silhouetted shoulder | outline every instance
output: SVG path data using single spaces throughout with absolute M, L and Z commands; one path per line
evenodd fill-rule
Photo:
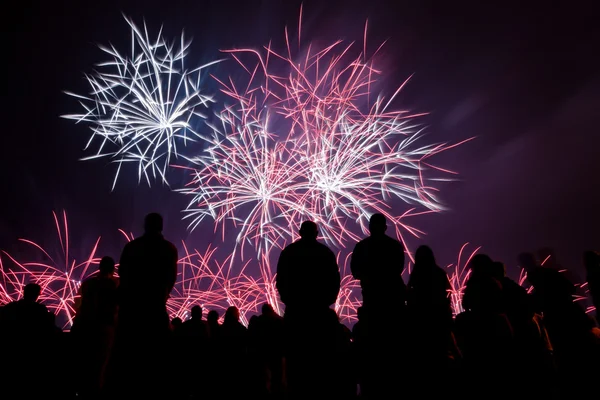
M 327 246 L 324 244 L 317 242 L 318 247 L 323 251 L 323 252 L 328 253 L 335 256 L 334 252 Z
M 386 239 L 383 240 L 385 240 L 391 245 L 399 246 L 402 247 L 402 243 L 398 240 L 397 239 L 387 235 L 382 236 Z
M 123 252 L 126 252 L 131 251 L 137 247 L 141 245 L 142 241 L 141 242 L 141 238 L 137 238 L 135 239 L 134 239 L 125 244 L 125 245 L 123 248 Z
M 172 242 L 166 241 L 170 249 L 173 253 L 177 253 L 177 248 Z

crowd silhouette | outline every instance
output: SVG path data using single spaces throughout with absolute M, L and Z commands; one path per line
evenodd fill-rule
M 449 296 L 450 282 L 445 270 L 439 267 L 432 249 L 423 245 L 416 250 L 414 267 L 406 284 L 401 275 L 405 267 L 404 244 L 386 235 L 387 219 L 379 213 L 370 217 L 370 236 L 357 243 L 352 254 L 351 273 L 361 284 L 363 302 L 352 330 L 341 324 L 333 307 L 340 289 L 340 273 L 334 253 L 318 240 L 318 226 L 312 221 L 302 222 L 299 239 L 280 252 L 275 283 L 286 312 L 280 317 L 267 302 L 245 327 L 235 306 L 227 309 L 222 319 L 216 310 L 205 310 L 199 305 L 192 306 L 189 320 L 169 319 L 166 304 L 177 277 L 177 248 L 162 236 L 163 218 L 154 212 L 145 218 L 144 235 L 124 246 L 119 262 L 119 279 L 115 275 L 115 260 L 106 256 L 100 261 L 98 273 L 81 284 L 72 330 L 66 334 L 56 327 L 53 314 L 38 300 L 42 289 L 36 282 L 25 285 L 22 299 L 8 304 L 0 310 L 0 330 L 3 352 L 0 375 L 3 398 L 40 398 L 131 399 L 135 398 L 212 399 L 256 398 L 267 399 L 371 399 L 452 397 L 474 399 L 528 398 L 561 399 L 597 398 L 600 373 L 600 330 L 597 325 L 600 296 L 600 254 L 586 250 L 583 259 L 591 301 L 596 307 L 596 320 L 574 301 L 575 288 L 549 249 L 517 256 L 532 288 L 530 292 L 506 276 L 505 265 L 484 254 L 474 255 L 468 266 L 470 270 L 462 301 L 463 311 L 454 317 Z

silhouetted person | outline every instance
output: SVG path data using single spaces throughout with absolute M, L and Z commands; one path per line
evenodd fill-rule
M 100 261 L 98 273 L 96 276 L 89 278 L 82 283 L 76 303 L 76 315 L 74 321 L 73 331 L 78 329 L 79 326 L 99 325 L 102 326 L 114 326 L 116 323 L 117 305 L 117 295 L 118 279 L 114 276 L 115 268 L 115 262 L 111 257 L 107 256 Z
M 575 287 L 554 262 L 547 262 L 542 266 L 534 267 L 527 265 L 527 276 L 533 287 L 533 294 L 547 330 L 554 352 L 558 376 L 557 381 L 561 389 L 561 394 L 567 398 L 581 398 L 587 390 L 580 382 L 591 380 L 600 373 L 599 363 L 589 361 L 600 359 L 598 339 L 594 334 L 595 323 L 574 300 Z M 540 251 L 540 255 L 547 257 L 549 251 Z M 578 369 L 576 365 L 586 365 L 586 368 Z M 525 255 L 520 255 L 520 261 L 526 259 Z M 551 254 L 548 260 L 553 259 Z
M 202 319 L 203 308 L 199 305 L 194 305 L 191 310 L 191 317 L 187 321 L 183 322 L 183 326 L 184 334 L 195 340 L 205 343 L 208 338 L 208 329 L 207 322 Z
M 452 334 L 452 313 L 449 292 L 451 287 L 446 271 L 437 265 L 433 252 L 428 246 L 420 246 L 415 252 L 415 265 L 408 281 L 407 294 L 408 323 L 409 339 L 407 344 L 410 363 L 409 375 L 415 382 L 428 374 L 439 377 L 437 385 L 426 385 L 420 389 L 420 394 L 425 398 L 427 393 L 434 397 L 443 395 L 445 384 L 450 383 L 451 360 L 449 353 L 454 342 Z
M 221 334 L 221 326 L 219 322 L 219 313 L 215 310 L 210 310 L 207 314 L 207 325 L 208 329 L 209 337 L 211 341 L 220 340 Z
M 354 278 L 360 281 L 362 291 L 364 312 L 379 312 L 386 314 L 391 310 L 395 312 L 401 312 L 405 302 L 405 285 L 401 275 L 404 269 L 404 247 L 399 241 L 386 235 L 387 223 L 385 216 L 381 214 L 375 214 L 371 217 L 369 225 L 370 236 L 356 244 L 352 254 L 351 265 L 351 271 Z
M 287 246 L 281 253 L 277 267 L 276 286 L 282 301 L 286 307 L 286 316 L 297 312 L 308 316 L 314 311 L 326 312 L 327 308 L 335 303 L 340 287 L 340 275 L 335 254 L 326 246 L 317 241 L 318 231 L 316 224 L 310 221 L 304 221 L 301 226 L 299 233 L 301 238 L 297 241 Z M 307 283 L 310 290 L 310 296 L 306 295 Z
M 180 336 L 182 334 L 182 330 L 183 322 L 181 318 L 177 317 L 176 317 L 171 320 L 170 325 L 173 332 L 178 336 Z
M 2 346 L 3 350 L 2 359 L 2 392 L 7 399 L 12 395 L 22 398 L 37 398 L 43 394 L 48 394 L 51 374 L 39 367 L 39 363 L 53 355 L 52 350 L 55 344 L 53 341 L 55 329 L 47 307 L 37 301 L 42 291 L 40 285 L 31 282 L 23 288 L 23 298 L 8 304 L 2 309 L 2 320 L 0 324 L 2 331 Z
M 159 214 L 151 213 L 146 216 L 144 223 L 144 235 L 126 244 L 121 255 L 119 270 L 120 279 L 118 323 L 115 347 L 118 385 L 119 392 L 125 395 L 133 393 L 140 395 L 144 390 L 149 394 L 161 393 L 166 391 L 168 381 L 165 376 L 168 370 L 166 364 L 167 343 L 170 334 L 169 319 L 166 308 L 167 300 L 176 280 L 178 255 L 176 247 L 162 236 L 163 220 Z
M 528 376 L 530 380 L 539 383 L 535 385 L 525 385 L 522 389 L 520 394 L 527 398 L 536 397 L 550 397 L 557 391 L 553 384 L 556 378 L 551 346 L 548 338 L 548 334 L 541 318 L 535 314 L 532 302 L 525 289 L 506 275 L 506 269 L 504 264 L 500 262 L 492 262 L 492 275 L 502 286 L 502 308 L 510 323 L 513 331 L 515 347 L 515 363 L 512 369 L 520 375 Z
M 362 393 L 367 398 L 386 398 L 394 395 L 399 389 L 395 376 L 403 374 L 400 369 L 400 359 L 404 358 L 400 353 L 401 345 L 405 331 L 399 327 L 405 326 L 405 304 L 406 288 L 401 275 L 404 268 L 404 247 L 399 241 L 386 235 L 387 223 L 385 216 L 381 214 L 374 214 L 370 219 L 369 227 L 370 236 L 356 244 L 351 258 L 351 271 L 354 278 L 360 281 L 362 291 L 364 320 L 368 325 L 367 364 L 365 368 L 369 376 L 363 377 Z
M 203 387 L 205 394 L 204 398 L 211 399 L 216 398 L 223 395 L 221 386 L 224 381 L 223 372 L 221 365 L 225 362 L 222 350 L 224 345 L 223 332 L 222 326 L 219 322 L 219 313 L 215 310 L 210 310 L 207 314 L 208 342 L 208 347 L 206 353 L 206 380 L 207 384 Z
M 491 278 L 495 279 L 495 270 L 493 261 L 487 254 L 475 254 L 468 265 L 470 272 L 468 282 L 469 280 L 474 288 L 475 286 L 475 282 L 482 280 L 487 281 Z M 471 293 L 477 293 L 474 291 L 469 291 L 465 290 L 462 301 L 464 309 L 467 310 L 471 309 L 473 305 L 471 303 L 472 300 Z M 503 302 L 501 300 L 498 307 L 503 308 Z
M 514 380 L 506 380 L 501 377 L 515 367 L 515 346 L 512 326 L 503 311 L 503 297 L 501 284 L 493 277 L 487 274 L 476 274 L 471 276 L 467 282 L 464 296 L 470 299 L 468 304 L 462 304 L 466 310 L 456 317 L 456 335 L 458 344 L 464 358 L 464 373 L 469 382 L 463 387 L 466 389 L 462 395 L 466 398 L 483 398 L 506 399 L 515 389 Z
M 234 306 L 230 306 L 226 310 L 221 330 L 222 334 L 222 346 L 220 351 L 222 374 L 226 379 L 223 383 L 230 381 L 236 382 L 235 385 L 224 385 L 225 392 L 224 398 L 242 398 L 248 389 L 248 371 L 247 358 L 248 336 L 247 328 L 240 321 L 240 313 L 238 308 Z
M 27 337 L 31 335 L 36 335 L 42 332 L 48 332 L 52 330 L 47 316 L 48 310 L 45 305 L 37 301 L 41 293 L 41 288 L 39 284 L 31 283 L 25 286 L 23 290 L 23 296 L 20 300 L 11 302 L 4 307 L 2 315 L 3 319 L 2 324 L 3 329 L 8 329 L 10 333 L 16 337 Z
M 76 369 L 79 379 L 79 395 L 97 395 L 103 386 L 104 376 L 114 339 L 117 313 L 117 295 L 118 279 L 114 277 L 115 267 L 115 262 L 111 257 L 105 256 L 100 262 L 98 274 L 84 281 L 81 286 L 76 304 L 76 315 L 71 332 L 75 339 L 80 359 L 79 365 Z
M 527 279 L 533 287 L 533 302 L 536 312 L 542 312 L 548 307 L 553 308 L 557 303 L 564 304 L 572 302 L 572 296 L 576 293 L 575 286 L 569 280 L 565 274 L 557 269 L 556 265 L 548 262 L 553 258 L 545 258 L 546 262 L 543 266 L 537 261 L 535 256 L 531 253 L 521 253 L 519 256 L 519 266 L 524 269 L 527 275 Z M 546 249 L 540 252 L 543 256 L 550 251 Z
M 207 322 L 202 319 L 203 308 L 199 305 L 194 305 L 191 309 L 191 318 L 183 322 L 181 329 L 180 342 L 175 344 L 175 350 L 179 353 L 174 357 L 179 360 L 182 366 L 181 371 L 183 380 L 188 383 L 181 389 L 185 390 L 185 394 L 194 396 L 194 398 L 200 398 L 203 390 L 205 376 L 209 361 L 206 353 L 208 348 L 208 329 Z
M 261 315 L 252 317 L 249 324 L 248 329 L 251 340 L 251 356 L 257 370 L 256 379 L 260 381 L 257 384 L 257 392 L 262 394 L 271 398 L 280 398 L 283 394 L 283 340 L 284 329 L 283 320 L 275 311 L 269 303 L 264 303 L 261 309 Z
M 585 251 L 583 259 L 586 272 L 586 280 L 588 284 L 588 288 L 592 302 L 595 308 L 597 321 L 600 325 L 600 253 L 593 251 Z
M 332 351 L 331 344 L 334 340 L 336 327 L 330 323 L 329 307 L 336 302 L 340 287 L 340 275 L 335 255 L 329 248 L 317 241 L 318 231 L 316 224 L 310 221 L 304 221 L 299 232 L 301 239 L 287 246 L 281 253 L 277 267 L 276 285 L 281 299 L 286 307 L 284 317 L 286 328 L 286 352 L 288 371 L 288 385 L 292 398 L 301 398 L 318 393 L 327 394 L 332 390 L 332 383 L 328 378 L 327 371 L 331 366 L 327 364 L 328 352 Z
M 452 320 L 452 313 L 449 295 L 451 287 L 446 271 L 437 265 L 433 251 L 427 246 L 420 246 L 415 253 L 415 265 L 409 279 L 407 302 L 409 309 L 412 309 L 411 314 L 428 314 L 436 320 L 436 325 L 442 325 L 451 324 Z

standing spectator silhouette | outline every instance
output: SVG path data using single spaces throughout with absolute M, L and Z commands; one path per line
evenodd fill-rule
M 400 345 L 403 341 L 402 332 L 399 328 L 405 316 L 405 302 L 406 288 L 401 275 L 404 268 L 404 249 L 402 243 L 386 235 L 387 223 L 385 216 L 381 214 L 374 214 L 370 219 L 369 227 L 370 236 L 356 244 L 351 258 L 351 270 L 353 277 L 359 281 L 362 289 L 364 321 L 368 332 L 365 345 L 366 353 L 365 361 L 369 364 L 362 369 L 368 374 L 362 378 L 361 392 L 367 398 L 387 398 L 400 389 L 396 378 L 400 373 Z
M 270 398 L 280 398 L 283 393 L 282 382 L 283 384 L 283 366 L 282 359 L 283 355 L 282 350 L 283 320 L 275 311 L 269 303 L 262 304 L 262 311 L 261 315 L 251 319 L 248 328 L 251 342 L 250 344 L 251 356 L 255 366 L 258 370 L 256 375 L 259 382 L 257 384 L 257 392 L 266 395 L 270 395 Z
M 121 255 L 119 270 L 120 277 L 118 322 L 115 343 L 115 389 L 124 397 L 135 393 L 137 398 L 145 391 L 149 394 L 166 393 L 168 383 L 166 363 L 167 343 L 170 333 L 166 302 L 175 282 L 177 274 L 177 248 L 162 236 L 163 220 L 159 214 L 151 213 L 146 216 L 144 226 L 144 235 L 130 242 L 125 246 Z
M 222 339 L 220 351 L 220 358 L 221 383 L 224 390 L 223 397 L 228 398 L 235 399 L 243 397 L 245 392 L 248 388 L 248 366 L 247 362 L 248 332 L 247 328 L 240 322 L 240 313 L 238 308 L 234 306 L 229 306 L 226 311 L 223 322 L 221 326 Z M 235 382 L 235 385 L 228 384 L 228 382 Z
M 107 256 L 102 258 L 97 275 L 86 280 L 82 283 L 76 303 L 76 315 L 71 333 L 75 338 L 81 359 L 77 369 L 79 393 L 85 396 L 99 393 L 104 381 L 104 375 L 114 338 L 116 324 L 118 279 L 114 277 L 115 267 L 115 261 Z
M 331 321 L 329 307 L 336 302 L 340 287 L 340 275 L 335 255 L 328 247 L 317 241 L 318 231 L 316 224 L 311 221 L 304 221 L 299 232 L 301 239 L 287 246 L 281 253 L 277 267 L 276 286 L 282 301 L 285 305 L 284 321 L 286 328 L 286 351 L 288 388 L 292 398 L 305 398 L 310 395 L 320 394 L 327 395 L 334 389 L 328 375 L 330 367 L 328 353 L 332 351 L 337 328 Z
M 8 304 L 2 309 L 2 319 L 0 323 L 3 349 L 1 366 L 2 394 L 7 393 L 6 397 L 18 393 L 20 398 L 34 398 L 41 397 L 46 394 L 50 380 L 50 376 L 46 370 L 37 367 L 40 361 L 52 356 L 54 327 L 48 309 L 38 301 L 41 291 L 40 284 L 30 283 L 23 288 L 23 298 Z
M 48 310 L 44 304 L 38 302 L 41 291 L 40 285 L 33 283 L 29 283 L 24 287 L 22 299 L 9 303 L 3 308 L 2 319 L 2 328 L 6 330 L 17 339 L 44 332 L 48 332 L 51 326 L 49 323 Z
M 438 385 L 424 385 L 419 391 L 425 398 L 427 393 L 430 397 L 442 396 L 445 385 L 452 383 L 451 368 L 452 364 L 449 355 L 455 349 L 451 346 L 454 342 L 452 331 L 453 323 L 452 312 L 449 293 L 451 287 L 446 271 L 438 266 L 433 252 L 430 247 L 422 245 L 416 250 L 414 268 L 410 276 L 407 287 L 408 335 L 410 345 L 407 350 L 410 363 L 410 370 L 409 375 L 416 383 L 422 376 L 437 376 Z
M 503 296 L 501 283 L 490 274 L 486 273 L 493 263 L 488 256 L 482 255 L 477 260 L 473 258 L 470 264 L 472 273 L 466 284 L 463 300 L 463 307 L 465 311 L 457 315 L 455 329 L 458 344 L 464 358 L 462 374 L 468 378 L 468 383 L 463 386 L 465 398 L 473 399 L 478 398 L 504 399 L 515 393 L 519 382 L 513 380 L 503 379 L 505 373 L 515 367 L 515 347 L 513 331 L 508 318 L 504 312 Z
M 404 269 L 404 248 L 401 242 L 386 235 L 387 227 L 386 217 L 381 214 L 374 214 L 370 219 L 369 228 L 370 236 L 356 244 L 351 258 L 351 271 L 354 278 L 360 281 L 362 291 L 364 312 L 369 313 L 378 313 L 387 314 L 388 310 L 400 311 L 404 304 L 406 288 L 401 275 Z

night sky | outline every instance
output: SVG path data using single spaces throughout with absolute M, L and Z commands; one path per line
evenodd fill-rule
M 515 270 L 517 253 L 545 246 L 554 247 L 562 265 L 579 269 L 581 251 L 600 247 L 600 132 L 600 58 L 600 30 L 592 2 L 569 1 L 558 7 L 544 1 L 526 6 L 502 2 L 492 8 L 482 2 L 304 1 L 303 40 L 327 43 L 339 38 L 361 41 L 365 19 L 369 20 L 369 45 L 373 47 L 388 39 L 378 63 L 383 71 L 384 90 L 391 94 L 410 74 L 415 74 L 397 101 L 400 107 L 431 113 L 422 120 L 428 127 L 426 141 L 459 141 L 476 135 L 477 139 L 438 158 L 438 164 L 460 172 L 459 181 L 441 185 L 441 197 L 449 211 L 415 220 L 414 225 L 429 233 L 420 240 L 411 240 L 411 246 L 424 243 L 431 245 L 443 265 L 453 262 L 460 246 L 468 241 Z M 128 2 L 99 1 L 23 2 L 4 10 L 3 59 L 4 74 L 0 166 L 3 184 L 0 248 L 19 253 L 18 237 L 27 237 L 50 247 L 57 246 L 51 211 L 66 209 L 69 215 L 73 246 L 87 247 L 100 235 L 104 236 L 101 252 L 117 257 L 122 241 L 115 231 L 120 228 L 139 234 L 144 214 L 155 210 L 165 215 L 166 236 L 176 242 L 184 239 L 203 249 L 205 243 L 220 243 L 211 230 L 188 233 L 180 216 L 188 200 L 166 187 L 138 185 L 135 173 L 124 173 L 114 192 L 110 191 L 115 166 L 102 161 L 78 161 L 88 137 L 88 128 L 58 116 L 79 111 L 78 104 L 62 91 L 85 93 L 88 88 L 82 74 L 106 58 L 95 45 L 111 43 L 128 50 L 129 30 L 120 13 L 124 13 L 140 24 L 144 18 L 154 32 L 163 24 L 167 38 L 176 38 L 182 29 L 193 38 L 191 61 L 198 64 L 223 57 L 219 49 L 244 46 L 261 47 L 271 39 L 281 44 L 284 26 L 296 27 L 300 1 L 186 1 L 173 0 Z M 231 61 L 211 70 L 226 78 Z M 185 175 L 176 175 L 174 185 L 182 183 Z

